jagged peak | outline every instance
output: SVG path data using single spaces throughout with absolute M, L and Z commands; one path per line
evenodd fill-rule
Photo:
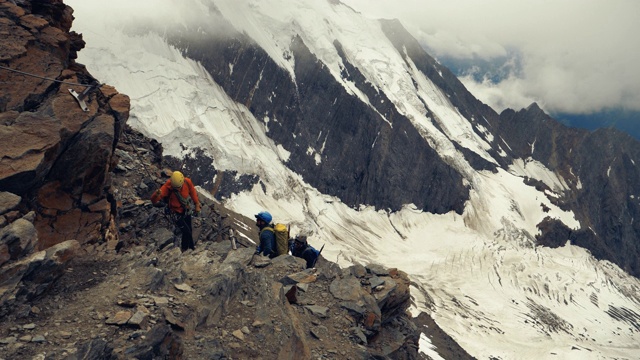
M 532 102 L 532 103 L 524 109 L 527 111 L 542 111 L 542 110 L 537 103 L 538 102 Z

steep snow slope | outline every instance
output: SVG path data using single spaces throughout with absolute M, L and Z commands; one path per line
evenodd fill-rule
M 474 170 L 454 146 L 454 141 L 491 162 L 496 162 L 486 151 L 490 145 L 471 131 L 469 121 L 450 105 L 445 94 L 394 49 L 375 22 L 362 18 L 346 7 L 322 1 L 213 1 L 220 13 L 239 30 L 249 34 L 282 68 L 290 70 L 296 59 L 286 56 L 292 35 L 299 35 L 344 87 L 367 104 L 369 99 L 340 75 L 343 66 L 332 41 L 339 40 L 352 63 L 409 118 L 428 143 L 468 181 L 472 193 L 463 214 L 435 215 L 419 211 L 409 203 L 401 212 L 390 213 L 363 206 L 359 210 L 348 207 L 335 198 L 321 194 L 284 166 L 289 154 L 266 136 L 268 122 L 255 118 L 247 108 L 232 101 L 199 64 L 185 58 L 158 35 L 135 27 L 157 21 L 191 21 L 203 24 L 202 31 L 207 32 L 208 1 L 186 2 L 178 9 L 170 8 L 171 2 L 153 4 L 162 11 L 156 15 L 145 10 L 145 2 L 137 2 L 134 9 L 126 2 L 67 1 L 76 10 L 74 30 L 82 32 L 87 43 L 79 58 L 97 76 L 132 97 L 131 125 L 162 142 L 168 154 L 181 156 L 181 143 L 209 151 L 219 169 L 259 175 L 266 185 L 266 194 L 260 186 L 227 200 L 227 206 L 250 217 L 261 209 L 269 209 L 277 219 L 293 223 L 293 231 L 313 231 L 312 244 L 327 244 L 322 254 L 341 263 L 374 261 L 406 270 L 415 282 L 416 311 L 426 311 L 472 355 L 481 358 L 586 358 L 640 358 L 640 283 L 609 263 L 594 260 L 586 251 L 569 244 L 559 249 L 537 248 L 533 244 L 537 224 L 548 215 L 575 229 L 580 227 L 571 213 L 562 211 L 548 200 L 548 196 L 523 183 L 522 175 L 540 179 L 556 191 L 563 189 L 564 180 L 538 163 L 518 159 L 511 168 L 494 173 Z M 435 118 L 425 116 L 425 106 Z

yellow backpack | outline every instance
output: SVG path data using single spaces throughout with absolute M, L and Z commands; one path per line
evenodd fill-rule
M 289 243 L 288 245 L 289 237 L 289 230 L 287 226 L 280 223 L 278 223 L 273 226 L 276 241 L 277 255 L 287 254 L 289 250 Z

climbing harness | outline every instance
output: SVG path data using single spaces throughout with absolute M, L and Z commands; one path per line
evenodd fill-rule
M 187 198 L 183 197 L 179 190 L 174 188 L 173 191 L 180 203 L 183 208 L 185 214 L 188 215 L 192 215 L 193 213 L 193 209 L 192 211 L 191 204 L 192 202 L 190 197 Z

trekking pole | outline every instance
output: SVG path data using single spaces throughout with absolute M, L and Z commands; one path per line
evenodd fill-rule
M 314 268 L 316 263 L 319 258 L 322 251 L 325 245 L 324 243 L 323 245 L 319 251 L 318 254 L 315 259 L 312 265 L 312 268 Z

